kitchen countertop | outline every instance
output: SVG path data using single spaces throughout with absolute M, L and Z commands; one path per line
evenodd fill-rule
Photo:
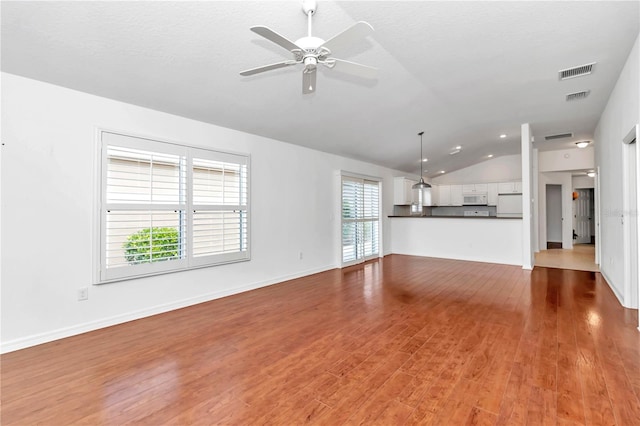
M 507 219 L 509 220 L 514 219 L 521 220 L 523 217 L 507 217 L 485 216 L 423 216 L 415 215 L 407 216 L 389 215 L 388 218 L 417 218 L 422 219 L 427 218 L 431 219 L 435 218 L 456 219 L 481 219 L 485 220 L 486 219 Z

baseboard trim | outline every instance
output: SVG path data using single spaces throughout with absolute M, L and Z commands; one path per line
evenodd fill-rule
M 618 300 L 621 305 L 621 306 L 626 308 L 625 304 L 623 302 L 623 297 L 613 285 L 611 284 L 612 280 L 607 276 L 606 271 L 602 270 L 602 268 L 601 267 L 600 272 L 601 276 L 603 277 L 605 282 L 614 294 Z
M 7 341 L 0 344 L 0 353 L 3 354 L 73 336 L 147 317 L 164 313 L 221 298 L 277 284 L 294 279 L 338 268 L 335 264 L 316 268 L 263 281 L 256 282 L 233 288 L 209 293 L 147 308 L 127 313 L 54 330 Z
M 562 242 L 548 241 L 547 241 L 547 249 L 563 249 Z
M 510 265 L 517 266 L 523 266 L 523 263 L 514 261 L 506 261 L 502 259 L 489 259 L 463 256 L 461 257 L 450 257 L 434 256 L 412 253 L 393 252 L 388 254 L 393 254 L 411 256 L 423 257 L 427 257 L 451 260 L 456 260 L 474 262 L 496 264 Z

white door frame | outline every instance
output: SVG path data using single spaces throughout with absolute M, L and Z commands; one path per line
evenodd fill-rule
M 623 205 L 623 211 L 621 219 L 623 224 L 624 274 L 624 305 L 629 308 L 637 308 L 640 302 L 640 291 L 637 291 L 638 297 L 631 301 L 634 287 L 638 290 L 638 282 L 632 283 L 632 269 L 635 265 L 636 271 L 636 282 L 638 275 L 638 266 L 640 263 L 640 250 L 638 250 L 638 231 L 632 240 L 630 223 L 632 220 L 636 221 L 636 230 L 640 230 L 640 215 L 638 215 L 638 194 L 640 186 L 640 153 L 637 142 L 640 138 L 640 125 L 636 124 L 623 139 Z M 634 160 L 630 156 L 633 151 L 632 144 L 635 144 L 635 166 L 636 170 L 635 177 L 635 181 L 631 182 L 631 172 L 629 169 L 629 162 Z M 632 190 L 635 190 L 636 206 L 631 205 L 630 194 Z M 632 258 L 632 253 L 635 253 L 635 258 Z
M 563 249 L 573 249 L 572 228 L 572 223 L 571 219 L 573 215 L 572 210 L 572 202 L 571 198 L 572 190 L 571 172 L 543 172 L 539 174 L 540 181 L 538 185 L 539 189 L 538 202 L 539 226 L 540 240 L 541 249 L 546 249 L 547 238 L 546 229 L 546 184 L 557 184 L 562 186 L 562 236 Z

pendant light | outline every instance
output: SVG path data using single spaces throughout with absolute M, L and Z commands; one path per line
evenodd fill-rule
M 417 134 L 420 136 L 420 162 L 421 168 L 420 181 L 412 186 L 412 189 L 422 190 L 427 188 L 431 188 L 431 185 L 425 182 L 424 183 L 423 174 L 423 164 L 422 137 L 424 133 L 424 131 L 422 131 Z

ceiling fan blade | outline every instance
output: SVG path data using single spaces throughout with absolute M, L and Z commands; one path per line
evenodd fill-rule
M 349 61 L 339 59 L 335 58 L 329 58 L 326 62 L 329 67 L 345 73 L 360 77 L 372 79 L 377 77 L 378 69 L 376 68 Z M 335 65 L 330 65 L 333 63 Z
M 363 21 L 359 21 L 350 27 L 326 41 L 316 50 L 320 51 L 323 47 L 333 52 L 335 49 L 339 49 L 371 34 L 374 30 L 372 26 L 368 23 Z
M 297 64 L 297 61 L 288 60 L 290 61 L 286 61 L 258 67 L 240 72 L 240 75 L 244 76 L 248 76 L 263 72 L 281 68 L 288 66 Z
M 267 27 L 261 26 L 254 26 L 249 29 L 254 32 L 272 42 L 284 48 L 289 51 L 296 50 L 303 50 L 293 42 L 281 35 L 272 30 Z
M 316 88 L 316 81 L 317 71 L 316 67 L 311 69 L 303 69 L 303 94 L 307 94 L 314 93 Z

